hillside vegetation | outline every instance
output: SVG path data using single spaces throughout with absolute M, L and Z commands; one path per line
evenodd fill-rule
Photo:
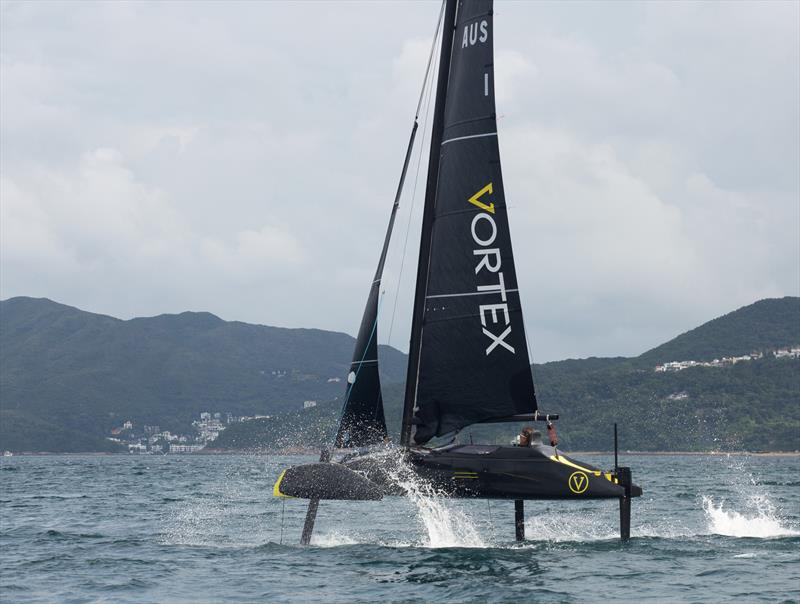
M 800 450 L 800 359 L 775 359 L 770 353 L 760 359 L 725 367 L 695 367 L 676 372 L 654 372 L 655 365 L 672 360 L 709 360 L 800 344 L 800 298 L 785 298 L 761 301 L 713 320 L 635 358 L 605 358 L 573 359 L 532 366 L 540 409 L 561 415 L 558 428 L 562 446 L 568 449 L 609 450 L 613 445 L 613 423 L 619 423 L 621 448 L 647 451 L 660 450 Z M 331 442 L 340 409 L 339 403 L 260 423 L 246 423 L 229 428 L 215 445 L 221 448 L 275 449 L 312 445 L 317 437 L 320 445 Z M 495 424 L 469 427 L 457 437 L 462 441 L 508 443 L 521 426 Z M 397 438 L 402 408 L 403 388 L 392 384 L 383 388 L 390 433 Z
M 613 423 L 619 423 L 621 448 L 628 450 L 651 451 L 722 451 L 726 450 L 791 451 L 800 449 L 800 361 L 766 358 L 747 364 L 742 363 L 726 368 L 694 368 L 667 374 L 621 367 L 616 370 L 601 370 L 576 376 L 555 363 L 533 366 L 538 382 L 540 406 L 546 411 L 561 414 L 557 425 L 561 446 L 567 450 L 610 450 L 613 446 Z M 329 403 L 310 410 L 233 425 L 221 434 L 214 447 L 219 449 L 270 450 L 328 445 L 333 440 L 341 404 Z M 461 442 L 489 442 L 507 444 L 523 425 L 492 424 L 467 428 L 458 437 Z M 383 390 L 390 432 L 397 440 L 402 409 L 402 388 L 394 387 Z
M 710 360 L 724 356 L 735 356 L 747 354 L 753 351 L 769 350 L 795 344 L 800 344 L 800 297 L 785 297 L 777 299 L 765 299 L 744 307 L 708 322 L 640 355 L 637 359 L 639 366 L 648 366 L 671 361 L 688 360 Z
M 313 329 L 286 329 L 224 321 L 211 314 L 190 312 L 125 321 L 83 311 L 44 299 L 14 298 L 0 302 L 0 407 L 5 412 L 0 427 L 0 447 L 15 450 L 73 450 L 53 435 L 53 431 L 78 432 L 90 439 L 79 441 L 91 451 L 98 447 L 87 444 L 108 435 L 110 429 L 128 419 L 140 424 L 153 424 L 175 431 L 186 430 L 201 411 L 223 411 L 238 415 L 273 414 L 301 407 L 304 400 L 330 400 L 342 394 L 343 382 L 327 381 L 345 377 L 355 340 L 346 334 Z M 405 355 L 384 346 L 380 351 L 385 381 L 402 381 L 405 371 Z
M 213 445 L 221 449 L 275 450 L 291 447 L 317 447 L 330 442 L 336 426 L 344 384 L 327 380 L 345 375 L 354 342 L 348 335 L 316 330 L 294 330 L 227 322 L 207 313 L 187 313 L 126 321 L 89 313 L 46 300 L 17 298 L 0 302 L 0 449 L 61 451 L 109 450 L 108 430 L 125 418 L 173 429 L 183 428 L 201 411 L 216 410 L 245 415 L 260 413 L 274 417 L 230 425 Z M 570 449 L 610 449 L 613 422 L 619 422 L 622 448 L 638 450 L 800 450 L 800 360 L 777 359 L 768 353 L 763 358 L 725 367 L 696 367 L 676 372 L 654 372 L 655 364 L 680 360 L 707 360 L 800 344 L 800 297 L 760 301 L 720 317 L 634 358 L 597 358 L 554 362 L 532 367 L 541 410 L 562 414 L 558 427 L 563 447 Z M 399 433 L 406 356 L 390 348 L 381 349 L 387 420 L 391 433 Z M 508 442 L 520 426 L 499 424 L 467 428 L 458 438 Z M 302 400 L 318 399 L 318 407 L 301 411 Z

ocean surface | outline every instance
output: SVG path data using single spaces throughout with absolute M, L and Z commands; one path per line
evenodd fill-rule
M 388 498 L 381 502 L 322 502 L 312 547 L 298 546 L 306 503 L 272 498 L 272 484 L 283 467 L 313 458 L 265 456 L 19 456 L 0 459 L 0 602 L 313 602 L 594 602 L 610 599 L 623 602 L 800 602 L 800 457 L 711 456 L 621 456 L 645 494 L 633 502 L 632 541 L 618 542 L 618 502 L 526 502 L 528 540 L 520 546 L 513 541 L 513 502 L 451 501 L 420 496 Z M 577 456 L 607 468 L 613 464 L 608 456 Z

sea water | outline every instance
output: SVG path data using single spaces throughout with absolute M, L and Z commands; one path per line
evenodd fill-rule
M 18 456 L 0 459 L 0 602 L 421 602 L 591 602 L 613 599 L 624 602 L 792 602 L 800 599 L 800 457 L 710 456 L 622 456 L 645 495 L 633 501 L 632 540 L 619 542 L 617 501 L 526 502 L 526 543 L 514 542 L 512 501 L 444 500 L 412 480 L 406 497 L 390 497 L 378 502 L 322 502 L 311 547 L 298 546 L 306 505 L 302 500 L 272 498 L 272 485 L 282 468 L 314 458 L 249 455 L 211 456 Z M 609 456 L 577 456 L 588 462 L 609 468 Z

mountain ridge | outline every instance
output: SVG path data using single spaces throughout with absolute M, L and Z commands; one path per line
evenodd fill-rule
M 78 435 L 72 439 L 93 450 L 108 450 L 107 431 L 125 419 L 185 430 L 200 411 L 220 411 L 246 415 L 259 413 L 296 415 L 304 400 L 333 401 L 342 395 L 354 339 L 346 334 L 310 328 L 281 328 L 224 320 L 210 313 L 193 311 L 124 320 L 83 310 L 41 298 L 18 297 L 0 301 L 0 448 L 23 450 L 70 449 L 64 439 L 53 439 L 51 432 Z M 743 401 L 760 408 L 781 434 L 780 447 L 790 446 L 797 440 L 779 424 L 784 409 L 789 409 L 789 430 L 800 393 L 797 366 L 762 362 L 734 370 L 694 369 L 672 375 L 652 376 L 655 364 L 679 360 L 702 360 L 800 343 L 800 297 L 764 299 L 711 320 L 635 357 L 595 357 L 554 361 L 532 367 L 541 408 L 577 421 L 565 433 L 575 446 L 595 446 L 592 431 L 599 420 L 632 415 L 629 408 L 641 408 L 641 400 L 656 400 L 661 408 L 682 408 L 684 413 L 723 417 L 715 409 L 745 409 Z M 384 384 L 387 390 L 387 415 L 400 401 L 407 355 L 383 345 L 380 353 Z M 687 388 L 693 391 L 688 403 L 663 398 Z M 724 419 L 725 430 L 736 420 Z
M 673 361 L 690 360 L 709 360 L 723 356 L 735 356 L 782 346 L 800 344 L 800 297 L 785 296 L 781 298 L 773 298 L 763 299 L 730 312 L 709 321 L 641 354 L 637 358 L 639 362 L 656 364 Z M 794 332 L 789 335 L 787 342 L 786 325 L 794 327 Z M 730 330 L 739 330 L 735 342 L 730 336 Z M 691 359 L 691 354 L 701 358 Z
M 15 419 L 27 418 L 104 438 L 112 427 L 127 419 L 175 430 L 186 430 L 201 411 L 222 411 L 240 415 L 283 412 L 302 405 L 304 400 L 329 400 L 341 395 L 344 388 L 342 381 L 350 362 L 354 339 L 346 334 L 306 328 L 294 329 L 227 322 L 209 313 L 184 313 L 124 320 L 84 311 L 44 299 L 18 297 L 0 302 L 0 410 L 15 412 Z M 387 381 L 402 380 L 405 370 L 405 356 L 392 348 L 381 346 L 382 372 Z M 0 432 L 0 447 L 9 439 Z

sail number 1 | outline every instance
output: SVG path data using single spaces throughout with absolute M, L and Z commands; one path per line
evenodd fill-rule
M 483 210 L 474 216 L 471 223 L 471 233 L 474 243 L 478 246 L 472 253 L 479 259 L 475 269 L 475 274 L 480 275 L 482 271 L 495 276 L 497 283 L 476 285 L 476 292 L 497 293 L 500 297 L 501 303 L 479 305 L 479 314 L 482 326 L 482 331 L 490 340 L 485 351 L 487 356 L 501 347 L 515 354 L 515 349 L 504 339 L 510 335 L 512 330 L 507 302 L 507 292 L 501 267 L 501 253 L 499 247 L 492 247 L 497 237 L 497 226 L 494 219 L 495 207 L 493 202 L 483 201 L 482 198 L 493 194 L 493 184 L 490 182 L 468 199 L 469 203 Z M 499 335 L 490 329 L 499 326 L 495 329 L 504 329 Z

